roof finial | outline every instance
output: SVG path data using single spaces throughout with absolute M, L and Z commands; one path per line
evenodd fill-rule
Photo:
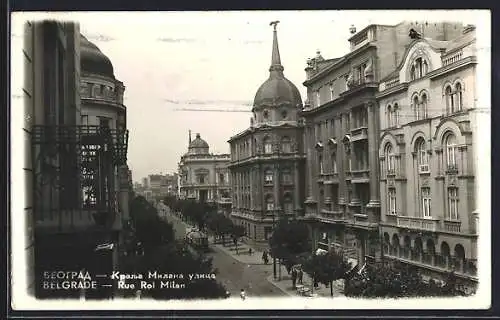
M 191 138 L 191 130 L 189 130 L 189 143 L 190 145 L 192 141 Z
M 277 71 L 279 75 L 280 73 L 281 75 L 284 69 L 281 63 L 279 50 L 277 36 L 277 25 L 280 21 L 277 20 L 275 21 L 270 22 L 270 26 L 273 26 L 273 41 L 272 56 L 272 60 L 270 70 L 271 74 L 273 74 L 273 71 Z

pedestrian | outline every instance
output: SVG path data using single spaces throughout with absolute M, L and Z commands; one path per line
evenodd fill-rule
M 266 264 L 267 266 L 268 262 L 268 254 L 266 250 L 264 250 L 263 253 L 262 258 L 264 262 L 264 264 Z
M 249 248 L 248 251 L 249 255 L 252 255 L 252 248 Z
M 298 283 L 302 285 L 303 283 L 303 272 L 302 268 L 299 268 L 298 273 Z
M 296 287 L 296 284 L 298 273 L 296 269 L 294 267 L 291 272 L 292 281 L 293 289 L 297 288 Z
M 246 294 L 244 289 L 241 289 L 240 294 L 241 299 L 244 300 L 246 299 Z

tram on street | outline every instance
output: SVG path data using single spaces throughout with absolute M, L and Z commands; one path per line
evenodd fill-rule
M 198 230 L 190 230 L 186 235 L 186 240 L 187 244 L 194 248 L 196 250 L 204 252 L 207 252 L 209 248 L 208 236 L 204 233 Z

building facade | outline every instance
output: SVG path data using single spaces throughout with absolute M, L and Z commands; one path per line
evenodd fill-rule
M 475 200 L 476 147 L 473 143 L 476 101 L 475 80 L 476 61 L 475 30 L 474 26 L 465 26 L 461 35 L 448 41 L 439 41 L 417 36 L 402 54 L 404 58 L 396 69 L 380 83 L 379 104 L 379 115 L 381 124 L 379 154 L 381 178 L 380 182 L 382 215 L 381 222 L 381 232 L 385 257 L 418 266 L 424 274 L 434 278 L 443 278 L 446 272 L 454 270 L 465 283 L 474 285 L 477 280 L 477 239 L 478 217 Z
M 276 24 L 273 35 L 272 59 L 269 78 L 261 85 L 256 94 L 252 111 L 253 115 L 250 128 L 232 137 L 229 141 L 231 148 L 231 161 L 230 168 L 233 193 L 233 207 L 231 216 L 234 223 L 245 227 L 247 240 L 257 246 L 268 247 L 268 239 L 272 232 L 274 224 L 284 217 L 292 217 L 302 214 L 304 197 L 303 184 L 303 175 L 304 159 L 302 139 L 303 130 L 299 115 L 302 105 L 301 95 L 295 85 L 285 78 L 279 52 L 276 28 Z
M 211 203 L 217 206 L 220 212 L 227 213 L 231 207 L 231 200 L 230 177 L 228 167 L 230 159 L 230 154 L 213 154 L 209 152 L 209 146 L 207 142 L 201 138 L 200 133 L 196 133 L 196 137 L 193 141 L 191 137 L 191 132 L 189 132 L 189 139 L 188 152 L 182 156 L 179 163 L 180 197 L 184 199 L 192 199 L 204 203 Z
M 33 246 L 33 272 L 28 272 L 34 281 L 34 293 L 37 298 L 77 297 L 85 293 L 80 290 L 48 290 L 42 286 L 43 272 L 70 270 L 74 271 L 107 272 L 113 269 L 116 255 L 117 233 L 120 229 L 121 222 L 112 185 L 116 168 L 125 164 L 127 149 L 125 130 L 101 130 L 98 126 L 82 125 L 80 93 L 81 78 L 80 69 L 80 34 L 78 25 L 70 22 L 43 21 L 26 24 L 24 49 L 25 53 L 25 100 L 26 120 L 24 130 L 26 134 L 26 183 L 28 219 L 27 234 Z M 107 289 L 92 291 L 99 296 L 110 294 Z
M 113 66 L 109 58 L 93 43 L 88 40 L 84 35 L 80 35 L 80 59 L 81 81 L 80 91 L 81 103 L 81 124 L 87 126 L 97 126 L 114 130 L 120 130 L 126 132 L 127 124 L 126 120 L 127 112 L 123 100 L 125 88 L 122 82 L 116 79 Z M 119 210 L 123 220 L 130 220 L 128 207 L 129 201 L 129 167 L 125 164 L 121 166 L 114 168 L 114 178 L 112 182 L 112 188 L 118 203 Z
M 305 141 L 307 156 L 307 197 L 305 202 L 306 220 L 310 224 L 315 249 L 328 250 L 331 246 L 342 247 L 351 259 L 356 259 L 358 263 L 364 264 L 367 257 L 372 260 L 381 258 L 381 248 L 378 232 L 378 224 L 380 220 L 379 161 L 378 153 L 379 143 L 379 116 L 376 95 L 378 91 L 378 81 L 392 72 L 402 58 L 400 53 L 411 41 L 409 33 L 418 33 L 416 30 L 443 40 L 452 35 L 460 32 L 456 24 L 442 23 L 412 23 L 404 22 L 394 26 L 371 25 L 358 32 L 352 27 L 350 31 L 353 35 L 349 40 L 351 49 L 349 53 L 339 58 L 325 60 L 318 52 L 316 57 L 309 60 L 306 70 L 307 79 L 304 83 L 308 92 L 308 102 L 302 112 L 305 122 Z

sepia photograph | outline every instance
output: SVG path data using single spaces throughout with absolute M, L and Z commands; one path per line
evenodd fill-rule
M 14 12 L 11 16 L 11 265 L 10 290 L 13 310 L 254 309 L 487 309 L 491 303 L 491 131 L 491 16 L 488 10 L 320 10 L 314 11 L 100 12 Z

